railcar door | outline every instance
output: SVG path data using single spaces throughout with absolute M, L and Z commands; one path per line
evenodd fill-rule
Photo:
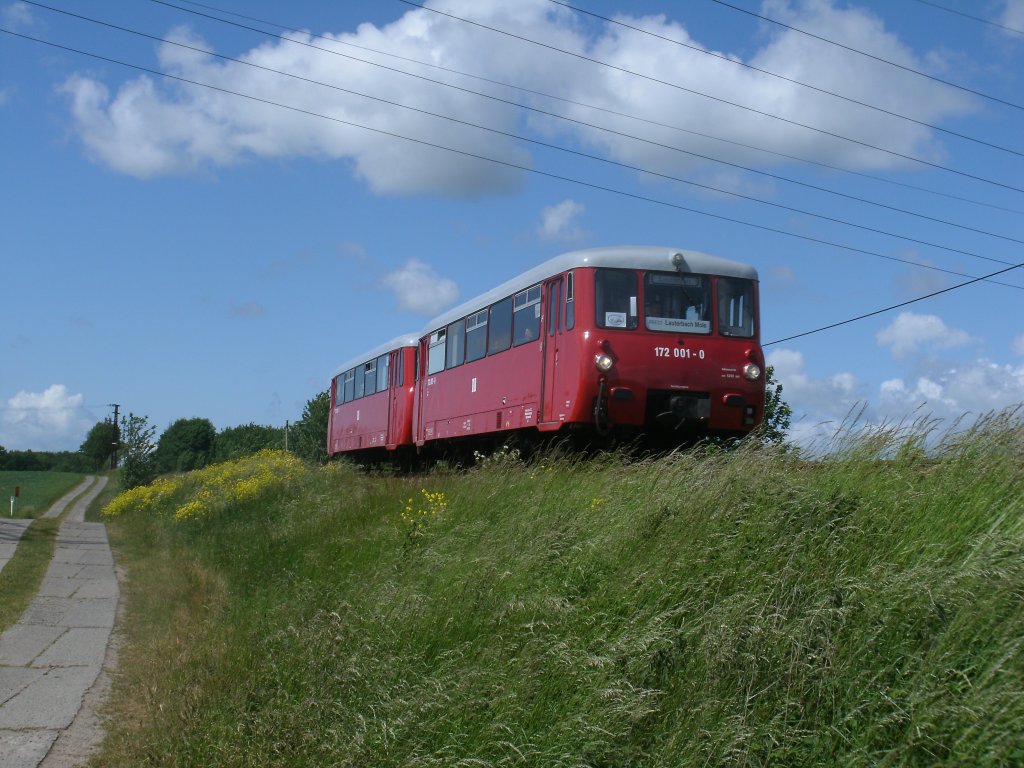
M 403 439 L 402 430 L 406 408 L 406 401 L 404 397 L 404 360 L 405 348 L 400 348 L 391 352 L 389 356 L 389 398 L 388 431 L 386 444 L 389 449 L 395 448 Z
M 545 306 L 544 331 L 545 335 L 542 395 L 541 422 L 558 423 L 560 414 L 565 412 L 558 409 L 561 388 L 560 361 L 560 347 L 563 340 L 563 331 L 561 315 L 564 291 L 564 279 L 560 276 L 545 283 Z
M 425 369 L 427 360 L 428 342 L 421 339 L 418 343 L 414 373 L 412 374 L 416 392 L 413 405 L 414 411 L 414 430 L 413 439 L 416 445 L 420 446 L 424 444 L 427 438 L 425 427 L 425 421 L 426 399 L 429 393 L 426 383 L 428 377 L 421 367 Z

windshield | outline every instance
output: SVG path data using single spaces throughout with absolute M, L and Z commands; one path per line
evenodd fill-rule
M 710 278 L 700 275 L 683 275 L 670 273 L 648 272 L 645 277 L 644 291 L 645 325 L 648 330 L 707 334 L 711 334 L 711 301 Z
M 596 322 L 599 327 L 611 328 L 634 329 L 637 325 L 637 275 L 635 271 L 619 269 L 597 269 L 595 279 L 595 296 Z
M 742 279 L 719 277 L 718 282 L 718 320 L 719 332 L 722 336 L 743 337 L 753 337 L 755 333 L 754 320 L 754 287 L 752 281 Z

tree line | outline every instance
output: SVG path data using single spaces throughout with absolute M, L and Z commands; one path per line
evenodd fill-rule
M 124 488 L 147 484 L 161 474 L 189 471 L 254 453 L 263 449 L 286 449 L 309 461 L 322 463 L 327 460 L 326 446 L 330 400 L 329 391 L 322 391 L 308 401 L 301 418 L 288 428 L 260 425 L 253 423 L 226 428 L 218 432 L 210 420 L 205 418 L 183 418 L 171 423 L 155 441 L 157 427 L 149 424 L 148 417 L 128 413 L 117 426 L 109 417 L 93 426 L 77 452 L 7 451 L 0 445 L 0 470 L 32 471 L 37 470 L 84 472 L 99 471 L 109 466 L 114 443 L 118 442 L 119 460 Z M 763 443 L 785 446 L 793 410 L 782 398 L 782 385 L 775 380 L 773 368 L 768 366 L 766 372 L 766 400 L 763 424 L 757 434 Z
M 288 428 L 251 423 L 217 430 L 208 418 L 182 418 L 172 423 L 156 438 L 157 428 L 149 423 L 148 417 L 130 413 L 122 417 L 119 424 L 108 418 L 95 424 L 89 431 L 78 451 L 49 452 L 9 451 L 0 445 L 0 470 L 94 472 L 109 468 L 114 444 L 118 443 L 118 461 L 126 488 L 146 484 L 160 474 L 195 470 L 213 463 L 230 460 L 265 449 L 287 449 L 310 461 L 319 462 L 327 461 L 326 442 L 330 394 L 324 391 L 307 401 L 301 418 Z

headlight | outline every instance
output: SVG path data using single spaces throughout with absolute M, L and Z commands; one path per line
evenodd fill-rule
M 603 372 L 606 372 L 612 368 L 614 362 L 610 355 L 606 354 L 600 354 L 595 357 L 595 365 L 597 369 Z
M 750 362 L 749 364 L 745 365 L 743 369 L 744 376 L 751 382 L 756 381 L 761 377 L 761 371 L 760 367 Z

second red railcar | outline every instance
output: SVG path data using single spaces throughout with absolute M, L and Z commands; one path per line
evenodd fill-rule
M 331 401 L 328 424 L 327 454 L 382 452 L 412 446 L 411 426 L 412 422 L 417 338 L 417 334 L 408 334 L 396 338 L 342 365 L 333 378 L 330 391 Z

